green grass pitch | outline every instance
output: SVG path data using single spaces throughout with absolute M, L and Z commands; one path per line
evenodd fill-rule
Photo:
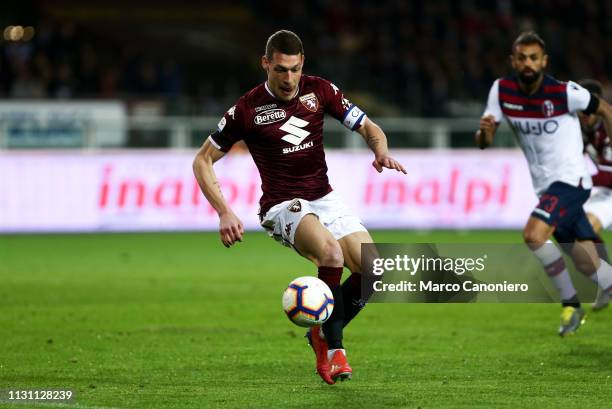
M 345 344 L 354 373 L 353 381 L 330 386 L 322 383 L 314 371 L 314 356 L 303 338 L 304 331 L 287 321 L 280 306 L 281 293 L 291 278 L 316 272 L 310 264 L 260 233 L 248 232 L 244 241 L 231 249 L 224 248 L 213 233 L 0 236 L 0 388 L 67 388 L 76 391 L 74 404 L 9 405 L 0 403 L 0 407 L 28 408 L 63 407 L 78 409 L 111 408 L 474 408 L 607 408 L 612 406 L 612 310 L 590 315 L 587 323 L 574 338 L 560 339 L 556 334 L 560 309 L 555 304 L 472 304 L 468 305 L 370 304 L 345 332 Z M 520 242 L 519 232 L 373 232 L 378 242 Z

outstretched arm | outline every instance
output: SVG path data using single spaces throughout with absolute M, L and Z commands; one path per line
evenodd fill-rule
M 375 153 L 375 159 L 372 164 L 380 174 L 384 168 L 394 169 L 405 174 L 407 173 L 404 167 L 397 161 L 391 157 L 389 155 L 386 136 L 380 127 L 368 118 L 366 116 L 364 123 L 357 131 L 364 139 L 369 148 Z
M 211 205 L 217 212 L 219 216 L 220 222 L 219 230 L 222 243 L 228 248 L 237 241 L 242 241 L 242 236 L 244 232 L 243 224 L 230 208 L 225 199 L 213 168 L 213 164 L 226 154 L 214 147 L 211 142 L 207 139 L 199 150 L 193 162 L 193 171 L 202 192 Z

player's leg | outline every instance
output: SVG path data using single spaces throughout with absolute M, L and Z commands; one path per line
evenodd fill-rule
M 353 215 L 348 208 L 344 206 L 336 192 L 332 192 L 322 198 L 311 202 L 313 210 L 319 217 L 321 223 L 337 241 L 341 249 L 344 265 L 350 268 L 352 273 L 340 288 L 342 295 L 335 304 L 334 308 L 338 308 L 341 301 L 343 310 L 344 318 L 341 325 L 345 325 L 347 313 L 350 314 L 349 319 L 353 318 L 359 309 L 359 305 L 354 305 L 351 301 L 359 298 L 361 281 L 360 276 L 360 254 L 345 251 L 346 243 L 352 243 L 351 247 L 357 246 L 360 250 L 361 242 L 371 242 L 372 240 L 359 218 Z M 336 348 L 330 343 L 329 355 L 330 373 L 333 379 L 349 379 L 353 371 L 346 361 L 346 353 L 344 349 Z
M 603 228 L 602 222 L 599 216 L 592 212 L 587 211 L 586 214 L 589 221 L 597 237 L 595 243 L 599 257 L 609 263 L 610 263 L 609 255 L 606 248 L 606 245 L 601 236 L 601 232 Z M 592 310 L 596 312 L 602 310 L 608 306 L 610 302 L 610 295 L 608 292 L 602 291 L 599 287 L 596 299 L 591 305 Z M 610 209 L 605 209 L 612 213 L 612 203 L 607 203 Z M 587 209 L 588 201 L 585 205 L 585 212 Z
M 301 220 L 296 230 L 293 245 L 300 254 L 313 262 L 318 268 L 318 277 L 329 286 L 334 297 L 334 309 L 332 315 L 322 326 L 325 342 L 320 337 L 317 326 L 309 332 L 309 337 L 317 358 L 317 371 L 327 383 L 333 383 L 337 377 L 343 378 L 350 376 L 352 371 L 347 362 L 342 372 L 332 375 L 333 369 L 330 365 L 336 351 L 341 351 L 346 356 L 342 342 L 343 338 L 344 306 L 342 289 L 340 284 L 344 261 L 340 245 L 330 232 L 320 222 L 314 214 L 307 214 Z M 329 368 L 326 374 L 325 367 Z
M 597 236 L 588 220 L 583 207 L 589 196 L 590 191 L 584 189 L 563 184 L 559 197 L 560 207 L 563 211 L 558 214 L 555 220 L 556 228 L 555 237 L 561 245 L 569 247 L 569 252 L 577 269 L 590 278 L 606 293 L 612 292 L 612 268 L 609 263 L 601 258 L 594 243 Z M 579 320 L 584 321 L 584 312 L 581 308 L 575 309 L 570 313 L 569 307 L 565 307 L 562 316 L 562 327 L 559 335 L 571 334 L 578 328 L 579 323 L 574 329 L 570 328 Z M 564 318 L 570 320 L 567 326 L 563 326 Z
M 341 287 L 344 314 L 343 327 L 347 325 L 359 312 L 365 304 L 361 292 L 361 243 L 372 243 L 372 239 L 367 231 L 356 231 L 338 239 L 343 254 L 344 264 L 351 271 L 351 275 L 345 280 Z M 348 363 L 345 349 L 334 348 L 330 344 L 328 355 L 330 370 L 330 377 L 334 380 L 340 379 L 342 380 L 349 379 L 352 375 L 352 369 Z M 351 219 L 343 221 L 341 217 L 330 226 L 337 236 L 342 235 L 337 231 L 347 229 L 354 230 L 348 226 L 351 224 Z M 361 228 L 361 225 L 356 227 Z
M 561 317 L 561 324 L 559 328 L 559 335 L 563 336 L 573 334 L 583 322 L 585 313 L 581 306 L 575 289 L 559 248 L 549 240 L 552 233 L 562 247 L 569 242 L 559 239 L 567 224 L 571 224 L 566 210 L 571 207 L 572 202 L 577 202 L 576 195 L 585 192 L 586 196 L 578 203 L 581 207 L 588 196 L 588 191 L 560 182 L 554 182 L 541 197 L 537 206 L 532 213 L 524 230 L 524 240 L 529 247 L 542 264 L 546 272 L 559 292 L 562 306 Z
M 605 259 L 609 264 L 610 260 L 605 245 L 601 237 L 602 230 L 612 227 L 612 189 L 602 188 L 598 188 L 591 196 L 584 205 L 584 210 L 591 225 L 596 235 L 595 241 L 600 258 Z
M 587 211 L 586 215 L 589 222 L 592 227 L 596 237 L 594 240 L 599 257 L 609 263 L 610 263 L 609 255 L 604 241 L 601 235 L 601 233 L 604 227 L 602 220 L 597 214 L 588 212 Z M 610 207 L 610 213 L 612 213 L 612 201 L 608 204 Z
M 599 236 L 603 226 L 602 225 L 601 221 L 597 216 L 597 215 L 591 212 L 586 212 L 587 217 L 594 231 Z
M 575 308 L 580 308 L 580 304 L 560 250 L 550 239 L 556 228 L 551 226 L 541 219 L 532 215 L 529 219 L 523 233 L 525 242 L 542 264 L 546 273 L 552 281 L 559 292 L 561 301 L 563 307 L 571 306 Z
M 317 210 L 313 208 L 313 202 L 300 199 L 295 199 L 280 203 L 272 207 L 261 218 L 261 224 L 270 236 L 284 245 L 293 248 L 301 255 L 310 260 L 319 268 L 319 278 L 328 284 L 332 290 L 339 286 L 342 271 L 343 261 L 341 247 L 327 229 L 323 227 L 315 215 Z M 330 384 L 334 383 L 329 373 L 328 348 L 321 326 L 315 326 L 308 331 L 307 336 L 316 356 L 316 363 L 317 371 L 323 380 Z M 339 316 L 342 321 L 342 301 L 339 306 L 335 305 L 334 310 L 328 322 L 333 322 Z M 341 291 L 335 289 L 334 298 L 341 301 Z M 336 339 L 338 335 L 329 335 L 331 339 Z M 340 341 L 342 336 L 340 324 Z
M 351 271 L 351 275 L 343 282 L 342 287 L 344 303 L 344 327 L 357 315 L 367 302 L 371 293 L 366 288 L 365 296 L 362 287 L 363 280 L 361 272 L 363 271 L 362 266 L 362 249 L 361 244 L 367 244 L 374 243 L 368 231 L 359 231 L 347 235 L 338 240 L 343 252 L 345 266 Z
M 608 295 L 612 294 L 612 267 L 607 260 L 602 257 L 595 244 L 597 237 L 582 208 L 578 209 L 578 215 L 574 224 L 573 232 L 576 242 L 572 248 L 571 255 L 577 269 L 590 278 L 598 285 L 602 292 Z

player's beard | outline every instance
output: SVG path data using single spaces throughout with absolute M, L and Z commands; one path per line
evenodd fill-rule
M 524 70 L 519 73 L 519 78 L 521 82 L 525 84 L 530 85 L 536 82 L 540 79 L 542 75 L 542 71 Z M 528 75 L 527 76 L 527 72 L 531 73 L 533 74 Z

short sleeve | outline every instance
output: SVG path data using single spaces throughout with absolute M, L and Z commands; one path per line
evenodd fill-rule
M 244 124 L 244 106 L 240 100 L 237 104 L 233 106 L 226 112 L 217 125 L 217 130 L 210 135 L 208 139 L 216 148 L 224 152 L 228 152 L 233 145 L 244 137 L 246 130 Z
M 344 126 L 353 131 L 359 128 L 364 123 L 367 116 L 359 107 L 349 101 L 338 87 L 332 83 L 323 79 L 319 79 L 319 83 L 320 91 L 323 96 L 324 111 L 343 123 Z
M 491 115 L 495 118 L 495 122 L 499 123 L 503 117 L 503 114 L 500 106 L 499 99 L 499 78 L 493 84 L 490 89 L 485 110 L 483 116 Z
M 589 105 L 591 101 L 591 93 L 583 87 L 571 81 L 568 81 L 567 86 L 567 95 L 568 111 L 572 113 L 574 112 L 586 110 Z

